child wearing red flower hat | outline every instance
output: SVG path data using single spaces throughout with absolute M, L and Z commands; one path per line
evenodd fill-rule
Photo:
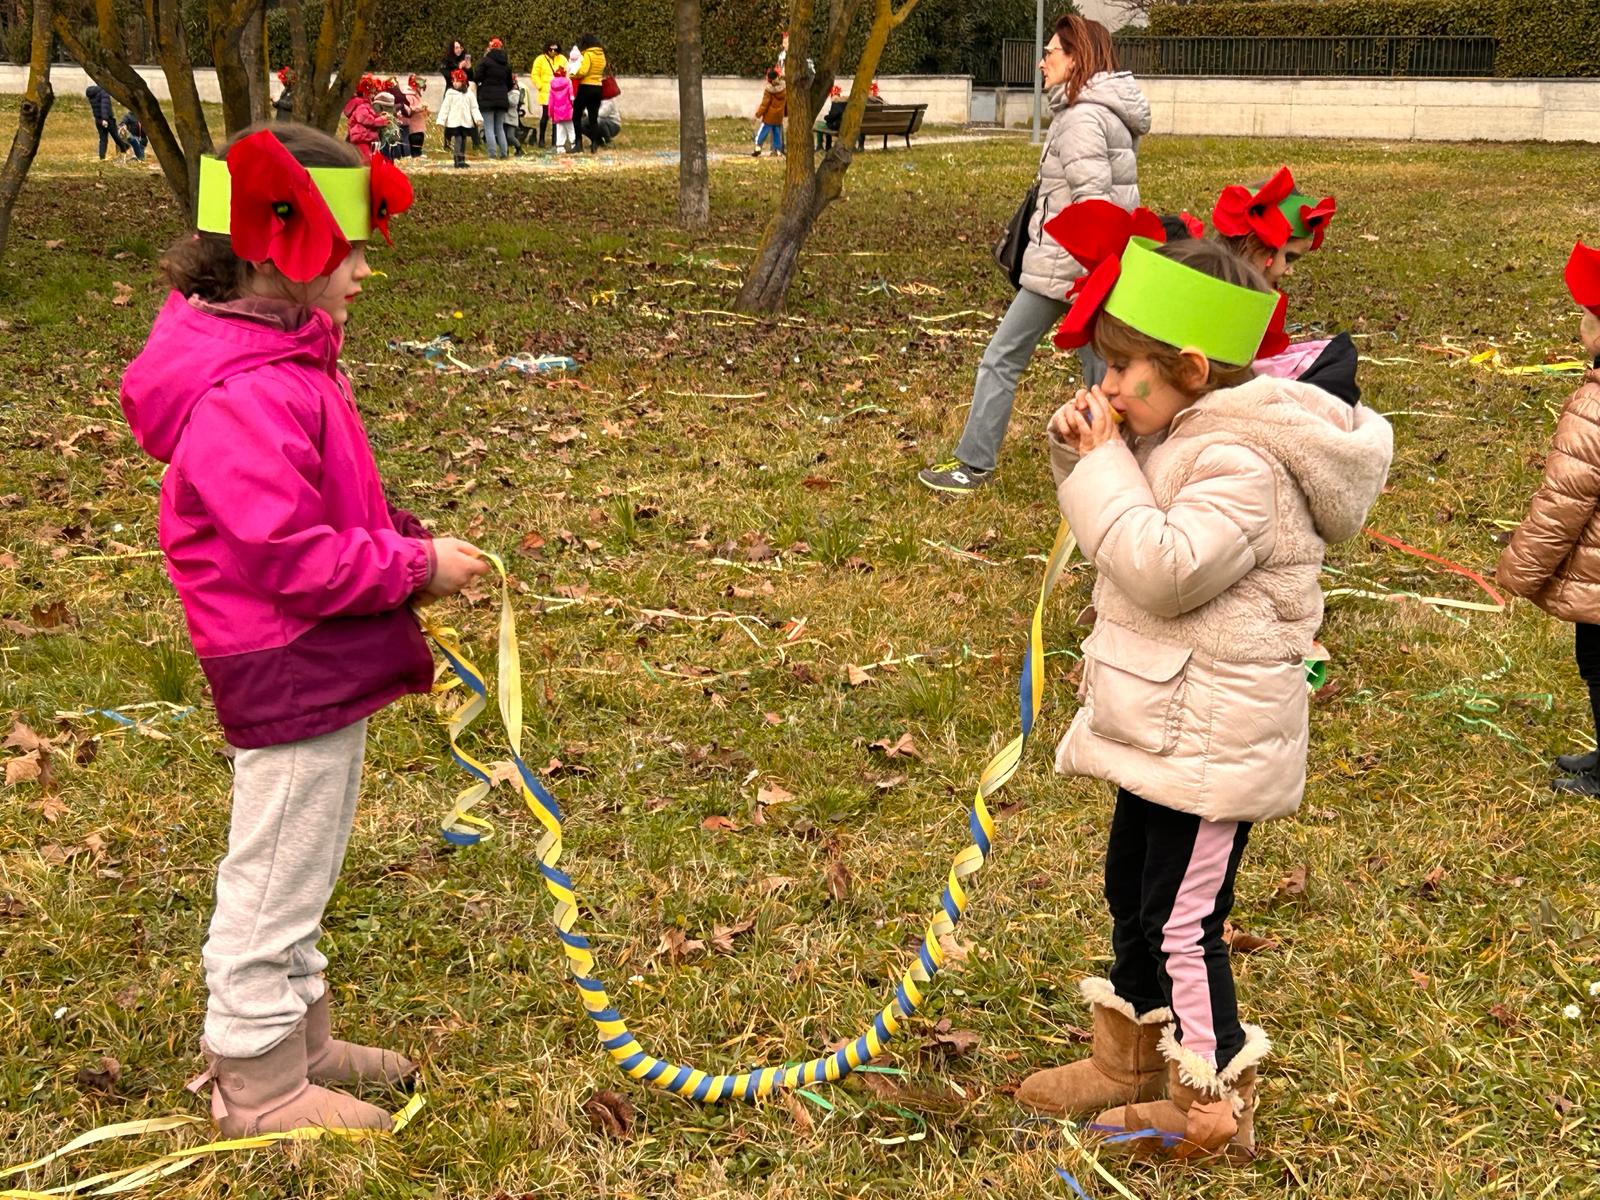
M 346 141 L 358 148 L 364 157 L 370 157 L 376 150 L 386 127 L 392 125 L 393 117 L 380 114 L 374 107 L 372 102 L 382 90 L 382 82 L 372 75 L 363 75 L 357 85 L 356 93 L 345 104 L 342 114 L 346 121 Z
M 1355 536 L 1384 482 L 1392 452 L 1392 430 L 1376 412 L 1344 405 L 1316 387 L 1254 374 L 1251 365 L 1272 325 L 1277 300 L 1261 274 L 1216 242 L 1189 238 L 1169 243 L 1155 214 L 1092 199 L 1067 207 L 1044 227 L 1085 268 L 1055 342 L 1065 349 L 1091 343 L 1107 367 L 1103 383 L 1058 409 L 1047 430 L 1060 507 L 1096 573 L 1094 630 L 1084 642 L 1081 704 L 1057 750 L 1057 771 L 1107 780 L 1117 788 L 1104 863 L 1113 961 L 1107 977 L 1081 981 L 1095 1021 L 1090 1057 L 1029 1075 L 1015 1094 L 1020 1104 L 1054 1116 L 1101 1113 L 1093 1126 L 1119 1148 L 1238 1159 L 1252 1156 L 1257 1067 L 1270 1049 L 1264 1030 L 1241 1022 L 1223 934 L 1239 863 L 1253 824 L 1295 812 L 1304 790 L 1308 728 L 1304 659 L 1322 617 L 1320 573 L 1327 544 Z
M 1220 241 L 1262 272 L 1270 285 L 1281 290 L 1282 280 L 1293 275 L 1296 265 L 1306 254 L 1321 248 L 1337 204 L 1331 196 L 1314 201 L 1300 190 L 1287 166 L 1265 181 L 1248 187 L 1234 185 L 1223 190 L 1213 210 L 1212 221 Z M 1313 383 L 1353 405 L 1360 401 L 1360 389 L 1356 377 L 1359 355 L 1348 333 L 1340 333 L 1331 338 L 1301 341 L 1256 361 L 1256 373 Z
M 416 1067 L 398 1053 L 334 1039 L 320 923 L 341 867 L 356 812 L 368 717 L 404 694 L 430 691 L 433 661 L 411 606 L 451 594 L 489 568 L 468 542 L 431 536 L 415 517 L 389 504 L 339 356 L 350 305 L 369 276 L 365 244 L 412 201 L 407 177 L 380 155 L 364 165 L 357 150 L 305 125 L 279 123 L 243 131 L 201 165 L 195 230 L 173 245 L 161 263 L 171 291 L 143 349 L 122 378 L 121 405 L 140 447 L 167 466 L 161 488 L 159 539 L 234 762 L 228 851 L 218 867 L 215 908 L 201 956 L 208 990 L 203 1049 L 210 1066 L 191 1086 L 211 1085 L 212 1115 L 228 1138 L 312 1126 L 387 1130 L 390 1116 L 336 1088 L 364 1082 L 408 1087 Z
M 1531 501 L 1526 518 L 1514 532 L 1497 565 L 1496 580 L 1510 592 L 1526 598 L 1556 618 L 1574 623 L 1576 663 L 1589 695 L 1596 736 L 1600 741 L 1600 509 L 1600 325 L 1600 251 L 1578 242 L 1571 255 L 1564 275 L 1570 293 L 1584 311 L 1579 328 L 1580 341 L 1594 365 L 1564 405 L 1557 423 L 1541 486 Z M 1570 752 L 1555 758 L 1556 765 L 1565 775 L 1552 781 L 1552 789 L 1560 793 L 1600 797 L 1600 750 Z

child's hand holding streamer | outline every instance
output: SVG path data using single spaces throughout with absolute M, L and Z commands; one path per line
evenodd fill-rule
M 467 542 L 453 537 L 441 537 L 432 542 L 435 559 L 435 567 L 427 585 L 421 591 L 422 602 L 427 603 L 459 592 L 474 578 L 488 573 L 492 568 L 479 549 Z

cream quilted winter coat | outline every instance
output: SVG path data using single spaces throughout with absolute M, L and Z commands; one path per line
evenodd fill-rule
M 1323 616 L 1319 578 L 1326 545 L 1356 535 L 1384 483 L 1392 454 L 1392 432 L 1386 420 L 1365 407 L 1352 408 L 1312 385 L 1264 377 L 1209 395 L 1178 415 L 1163 439 L 1114 440 L 1082 458 L 1051 436 L 1060 507 L 1099 574 L 1094 591 L 1096 625 L 1082 646 L 1085 662 L 1078 710 L 1056 753 L 1059 772 L 1105 778 L 1154 802 L 1210 820 L 1261 821 L 1295 812 L 1303 795 L 1308 729 L 1304 660 Z

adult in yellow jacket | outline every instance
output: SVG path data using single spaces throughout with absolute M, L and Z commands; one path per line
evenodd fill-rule
M 586 132 L 590 139 L 589 152 L 596 152 L 601 140 L 598 124 L 598 113 L 602 98 L 602 83 L 606 67 L 606 54 L 598 39 L 591 33 L 585 33 L 577 43 L 581 56 L 580 64 L 573 78 L 575 89 L 574 115 L 575 145 L 581 149 Z
M 539 121 L 539 145 L 542 149 L 546 144 L 546 133 L 552 124 L 549 114 L 549 96 L 550 84 L 555 72 L 557 62 L 565 63 L 566 59 L 555 42 L 548 42 L 543 51 L 532 63 L 529 74 L 532 82 L 536 101 L 541 109 Z

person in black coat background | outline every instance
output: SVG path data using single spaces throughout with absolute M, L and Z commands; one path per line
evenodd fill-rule
M 86 90 L 98 136 L 98 154 L 101 161 L 105 159 L 109 141 L 115 144 L 118 155 L 126 152 L 128 148 L 119 134 L 111 95 L 96 85 L 90 85 Z
M 484 135 L 488 157 L 504 160 L 509 155 L 506 122 L 513 77 L 507 56 L 500 38 L 491 41 L 485 55 L 474 67 L 472 75 L 477 85 L 477 101 L 484 118 Z

